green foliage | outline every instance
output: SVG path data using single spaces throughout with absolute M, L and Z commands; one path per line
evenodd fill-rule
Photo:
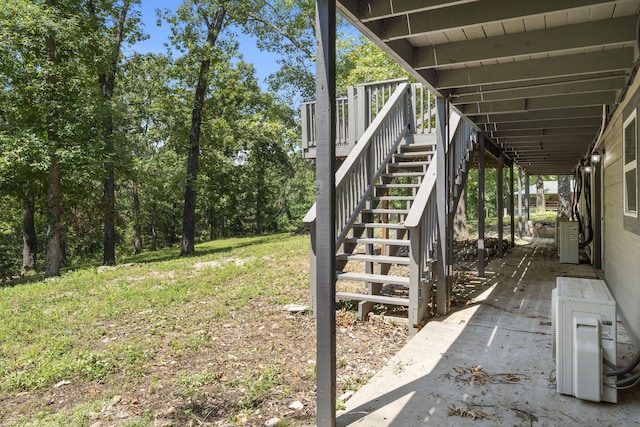
M 348 87 L 364 83 L 387 80 L 397 78 L 408 77 L 407 73 L 392 59 L 379 48 L 363 36 L 359 35 L 356 37 L 346 37 L 337 41 L 338 57 L 336 65 L 336 77 L 338 84 L 337 89 L 338 93 L 346 93 Z
M 0 206 L 4 214 L 0 223 L 0 279 L 19 276 L 22 238 L 20 207 L 26 200 L 33 206 L 37 241 L 37 269 L 43 268 L 48 235 L 49 169 L 54 158 L 61 166 L 61 222 L 63 267 L 74 268 L 85 263 L 100 264 L 106 210 L 112 212 L 118 236 L 118 259 L 130 254 L 136 229 L 146 251 L 174 246 L 179 240 L 184 206 L 185 166 L 195 80 L 200 59 L 208 55 L 213 59 L 209 74 L 210 82 L 203 110 L 200 175 L 197 185 L 196 241 L 205 241 L 228 236 L 300 230 L 302 218 L 314 201 L 314 166 L 300 158 L 296 101 L 314 96 L 314 1 L 225 1 L 227 25 L 213 48 L 203 43 L 203 29 L 199 16 L 216 10 L 223 2 L 186 2 L 174 13 L 164 13 L 165 20 L 174 26 L 173 54 L 133 54 L 115 57 L 117 22 L 127 4 L 129 8 L 123 27 L 122 48 L 144 37 L 140 28 L 139 0 L 57 1 L 53 4 L 8 0 L 0 11 L 0 87 Z M 240 56 L 234 30 L 252 34 L 261 49 L 282 53 L 281 72 L 271 79 L 271 92 L 266 92 L 258 85 L 253 66 Z M 115 206 L 104 200 L 104 179 L 112 166 L 116 175 Z M 112 97 L 105 97 L 103 77 L 117 81 Z M 47 56 L 47 36 L 55 42 L 55 57 Z M 133 210 L 133 188 L 138 193 L 139 207 Z M 111 134 L 104 129 L 111 119 L 114 125 Z

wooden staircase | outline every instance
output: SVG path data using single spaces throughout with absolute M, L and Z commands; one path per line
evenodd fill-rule
M 446 121 L 443 101 L 432 103 L 433 98 L 422 86 L 401 81 L 375 83 L 358 89 L 358 95 L 339 101 L 338 110 L 349 113 L 339 115 L 341 134 L 350 136 L 347 141 L 358 141 L 350 146 L 347 157 L 335 173 L 335 262 L 320 266 L 316 265 L 317 250 L 316 205 L 312 207 L 303 220 L 311 229 L 311 270 L 310 303 L 314 315 L 318 309 L 317 286 L 334 286 L 326 283 L 317 283 L 315 271 L 321 268 L 328 273 L 336 269 L 336 299 L 358 301 L 360 318 L 366 319 L 376 303 L 407 307 L 409 335 L 419 332 L 431 310 L 445 315 L 449 308 L 452 268 L 452 221 L 462 188 L 466 181 L 475 132 L 470 123 L 462 122 L 459 116 L 452 113 Z M 309 159 L 315 151 L 314 103 L 306 103 L 303 108 L 303 145 Z M 373 100 L 382 100 L 380 108 L 372 115 Z M 437 277 L 436 299 L 430 290 Z M 436 153 L 438 143 L 447 148 Z M 345 139 L 337 138 L 336 150 Z
M 359 317 L 366 319 L 376 303 L 409 307 L 409 248 L 410 244 L 409 231 L 405 228 L 404 223 L 435 152 L 435 135 L 426 135 L 421 138 L 409 137 L 398 149 L 375 184 L 373 194 L 360 214 L 360 221 L 354 224 L 350 236 L 346 238 L 336 257 L 338 289 L 344 281 L 361 283 L 365 292 L 336 292 L 337 299 L 359 301 Z M 398 267 L 390 275 L 393 265 Z

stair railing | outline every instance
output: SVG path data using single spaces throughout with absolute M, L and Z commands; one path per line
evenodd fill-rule
M 372 122 L 336 173 L 336 203 L 337 207 L 336 218 L 336 247 L 342 243 L 373 190 L 375 181 L 384 171 L 386 165 L 393 155 L 399 144 L 412 128 L 411 97 L 408 83 L 403 83 L 398 86 Z M 308 224 L 314 223 L 316 218 L 316 205 L 314 204 L 305 217 L 303 221 Z
M 407 82 L 407 79 L 395 79 L 383 81 L 361 84 L 355 87 L 349 87 L 346 97 L 336 98 L 336 157 L 346 157 L 350 152 L 369 126 L 376 118 L 399 85 Z M 303 157 L 309 159 L 316 158 L 316 126 L 315 122 L 316 108 L 316 102 L 301 103 L 302 145 Z M 426 97 L 429 93 L 425 88 Z M 421 88 L 419 94 L 423 93 Z
M 437 170 L 437 156 L 442 154 L 435 152 L 410 210 L 405 220 L 405 226 L 409 231 L 410 246 L 409 253 L 410 262 L 409 267 L 410 288 L 409 293 L 409 323 L 410 331 L 416 331 L 420 329 L 422 320 L 425 316 L 431 299 L 430 292 L 431 286 L 436 279 L 433 266 L 437 252 L 436 245 L 438 235 L 436 186 Z

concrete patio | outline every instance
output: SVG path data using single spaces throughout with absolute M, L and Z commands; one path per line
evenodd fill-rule
M 553 358 L 550 310 L 551 292 L 558 276 L 597 278 L 597 272 L 588 264 L 572 265 L 559 263 L 553 239 L 533 239 L 521 242 L 501 259 L 496 259 L 487 266 L 485 279 L 477 279 L 468 285 L 475 292 L 474 303 L 445 317 L 432 320 L 380 371 L 346 403 L 346 409 L 338 414 L 337 425 L 380 426 L 521 426 L 565 426 L 569 425 L 602 426 L 640 425 L 640 386 L 618 392 L 618 404 L 588 402 L 557 393 L 555 381 L 555 362 Z M 618 319 L 618 365 L 625 365 L 636 351 Z

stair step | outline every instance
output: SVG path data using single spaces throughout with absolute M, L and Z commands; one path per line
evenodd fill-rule
M 400 285 L 409 286 L 409 277 L 399 276 L 383 275 L 375 274 L 371 274 L 352 272 L 347 272 L 337 271 L 337 279 L 342 280 L 360 281 L 364 282 L 379 283 Z
M 375 295 L 352 293 L 343 292 L 339 292 L 335 294 L 337 299 L 344 299 L 362 301 L 366 301 L 375 303 L 404 306 L 409 307 L 409 299 L 407 298 L 390 297 L 390 296 Z
M 436 148 L 434 144 L 430 143 L 415 143 L 411 144 L 401 145 L 400 148 L 401 152 L 416 151 L 430 152 L 434 153 Z
M 419 172 L 396 172 L 383 174 L 380 176 L 388 178 L 407 177 L 423 177 L 426 173 L 422 171 Z
M 397 162 L 389 163 L 389 166 L 395 168 L 408 168 L 423 167 L 427 166 L 432 162 L 423 160 L 418 160 L 420 161 L 402 162 Z
M 349 243 L 364 244 L 378 244 L 382 245 L 403 246 L 409 246 L 411 241 L 404 239 L 393 239 L 371 238 L 350 238 L 346 238 L 345 242 Z
M 375 187 L 378 188 L 384 189 L 399 188 L 419 188 L 421 184 L 419 183 L 390 183 L 388 184 L 376 184 Z
M 404 230 L 405 228 L 404 224 L 396 223 L 381 223 L 375 222 L 377 223 L 356 223 L 352 226 L 355 228 L 366 228 L 373 229 L 380 228 L 389 229 Z
M 407 196 L 384 196 L 372 197 L 372 200 L 377 201 L 411 201 L 415 200 L 415 196 L 409 195 L 405 195 Z
M 366 213 L 383 214 L 407 214 L 409 213 L 409 209 L 387 209 L 377 208 L 375 209 L 364 209 L 360 212 Z
M 394 154 L 394 158 L 399 159 L 407 159 L 432 158 L 435 153 L 433 152 L 419 152 L 418 151 L 414 152 L 398 153 Z
M 342 253 L 335 256 L 340 260 L 345 260 L 359 262 L 374 262 L 382 264 L 390 264 L 409 265 L 410 261 L 408 257 L 388 256 L 378 255 L 356 254 L 352 254 Z

